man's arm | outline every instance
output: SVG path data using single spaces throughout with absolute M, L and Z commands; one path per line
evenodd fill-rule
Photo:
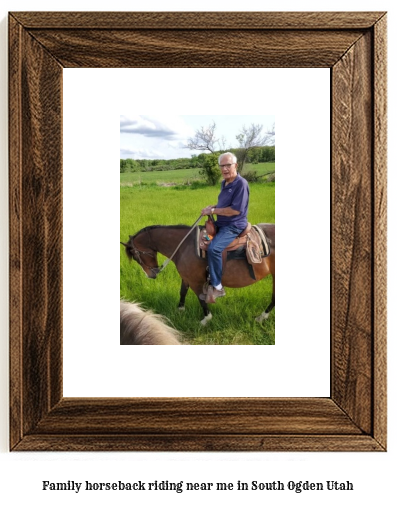
M 230 207 L 226 207 L 228 208 L 214 208 L 213 211 L 214 214 L 224 216 L 235 216 L 240 214 L 241 213 L 239 210 L 235 210 Z
M 235 216 L 240 214 L 240 210 L 235 210 L 230 207 L 224 208 L 216 208 L 215 206 L 211 205 L 209 206 L 208 206 L 202 210 L 202 216 L 213 214 L 225 216 Z

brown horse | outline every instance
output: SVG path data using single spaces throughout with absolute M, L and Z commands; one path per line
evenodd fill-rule
M 155 278 L 159 272 L 159 268 L 157 260 L 157 252 L 170 258 L 179 244 L 188 233 L 190 228 L 184 225 L 166 226 L 157 225 L 146 227 L 130 237 L 128 243 L 122 243 L 125 247 L 127 256 L 137 262 L 149 278 Z M 172 259 L 182 279 L 180 294 L 179 309 L 183 310 L 188 289 L 191 288 L 197 296 L 204 312 L 204 318 L 201 322 L 204 326 L 212 317 L 206 302 L 198 298 L 203 291 L 203 286 L 207 279 L 207 261 L 199 257 L 196 252 L 195 232 L 193 230 L 180 247 Z M 262 259 L 262 263 L 255 268 L 256 280 L 251 277 L 247 261 L 243 259 L 227 261 L 222 279 L 222 283 L 225 287 L 238 288 L 250 285 L 271 274 L 273 279 L 273 289 L 271 302 L 266 309 L 256 320 L 260 322 L 268 317 L 269 313 L 275 307 L 275 224 L 258 224 L 268 239 L 270 250 L 270 254 Z

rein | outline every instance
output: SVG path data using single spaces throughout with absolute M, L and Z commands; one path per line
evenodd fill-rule
M 168 264 L 173 258 L 176 253 L 179 249 L 180 247 L 192 231 L 194 228 L 202 218 L 204 216 L 200 215 L 199 217 L 192 226 L 188 232 L 185 236 L 180 242 L 171 256 L 165 261 L 161 267 L 156 269 L 157 274 L 158 274 L 165 269 L 165 268 Z

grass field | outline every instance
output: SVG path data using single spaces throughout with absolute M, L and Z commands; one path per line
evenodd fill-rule
M 131 173 L 120 173 L 120 186 L 127 186 L 145 184 L 169 185 L 171 184 L 178 185 L 188 184 L 202 179 L 199 173 L 200 169 L 180 169 L 180 170 L 141 172 Z M 258 175 L 263 175 L 274 172 L 275 164 L 273 163 L 261 163 L 259 164 L 246 164 L 244 168 L 244 172 L 252 171 L 256 171 Z
M 127 258 L 123 247 L 121 247 L 120 258 L 120 291 L 121 297 L 131 301 L 140 301 L 143 306 L 168 317 L 174 327 L 183 332 L 188 344 L 275 344 L 275 311 L 272 312 L 268 320 L 261 324 L 255 322 L 254 317 L 261 313 L 270 301 L 272 288 L 271 276 L 249 287 L 238 289 L 226 289 L 228 295 L 210 307 L 214 318 L 204 328 L 200 324 L 203 314 L 197 297 L 191 290 L 187 294 L 185 312 L 178 312 L 177 305 L 179 300 L 180 278 L 172 261 L 156 280 L 148 279 L 139 265 L 134 261 L 130 263 Z M 199 216 L 202 208 L 216 201 L 219 190 L 218 186 L 214 187 L 202 186 L 196 189 L 190 186 L 164 187 L 152 185 L 120 186 L 120 240 L 125 242 L 132 235 L 142 228 L 149 225 L 168 225 L 181 224 L 192 225 Z M 268 222 L 275 222 L 274 206 L 275 192 L 275 183 L 250 183 L 250 205 L 248 218 L 251 223 Z M 159 255 L 159 266 L 166 259 Z M 167 172 L 160 174 L 169 176 Z M 153 173 L 140 173 L 145 175 Z

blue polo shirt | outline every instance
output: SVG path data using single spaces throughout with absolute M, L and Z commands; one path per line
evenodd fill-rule
M 240 211 L 240 215 L 230 216 L 230 217 L 218 215 L 216 223 L 219 227 L 232 224 L 239 228 L 245 229 L 247 225 L 247 218 L 249 199 L 249 187 L 247 182 L 243 177 L 238 174 L 235 180 L 227 185 L 224 179 L 222 182 L 221 187 L 221 191 L 218 197 L 218 201 L 216 205 L 217 208 L 225 208 L 230 207 L 234 210 Z

